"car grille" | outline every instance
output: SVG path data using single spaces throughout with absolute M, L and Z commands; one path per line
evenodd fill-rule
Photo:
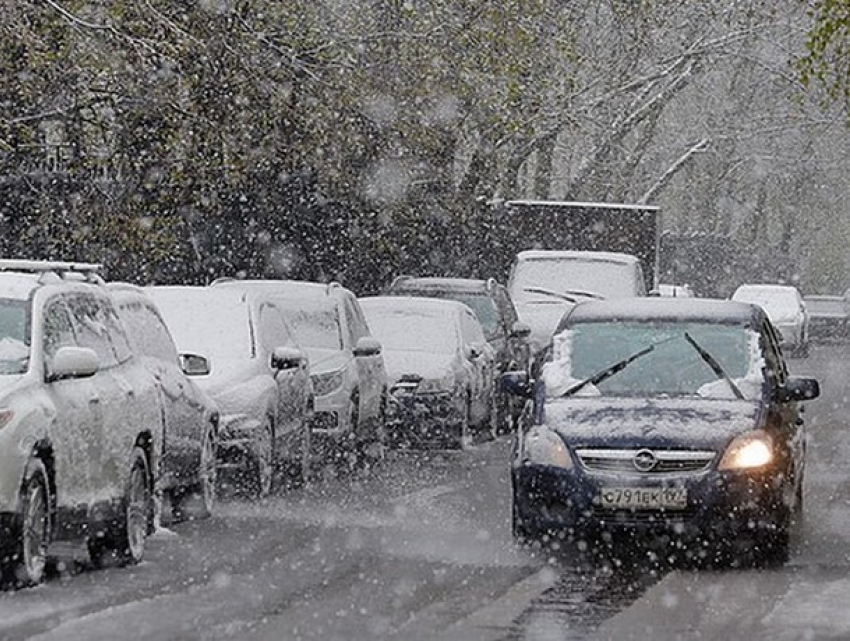
M 711 451 L 632 449 L 578 449 L 576 453 L 585 469 L 592 472 L 626 473 L 642 475 L 697 473 L 708 469 L 715 457 L 715 453 Z

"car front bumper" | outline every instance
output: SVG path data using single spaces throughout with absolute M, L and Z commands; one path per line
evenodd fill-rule
M 396 392 L 392 394 L 387 416 L 387 438 L 392 445 L 399 447 L 412 447 L 455 446 L 459 444 L 462 437 L 465 409 L 454 392 Z
M 516 517 L 527 531 L 571 538 L 606 531 L 628 531 L 648 534 L 665 531 L 685 536 L 697 537 L 710 536 L 731 537 L 756 531 L 773 531 L 780 526 L 784 505 L 780 475 L 764 471 L 755 473 L 709 471 L 696 475 L 668 476 L 664 478 L 627 477 L 587 474 L 581 471 L 534 465 L 525 465 L 513 468 L 514 505 Z M 602 489 L 611 487 L 635 488 L 682 487 L 687 491 L 686 505 L 680 509 L 608 508 L 602 506 L 599 499 Z

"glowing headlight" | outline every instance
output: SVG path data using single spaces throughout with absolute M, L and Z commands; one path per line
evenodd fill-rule
M 773 442 L 771 437 L 763 431 L 753 431 L 735 438 L 727 449 L 720 464 L 719 469 L 723 470 L 736 469 L 750 469 L 765 466 L 773 460 Z
M 322 396 L 330 393 L 338 389 L 343 385 L 344 377 L 344 370 L 334 370 L 334 371 L 315 374 L 311 375 L 314 389 L 315 396 Z
M 529 430 L 524 441 L 524 458 L 527 462 L 535 464 L 569 469 L 573 466 L 571 457 L 564 442 L 555 432 L 544 426 L 535 426 Z

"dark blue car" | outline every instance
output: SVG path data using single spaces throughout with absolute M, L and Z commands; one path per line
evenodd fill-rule
M 790 377 L 779 344 L 778 335 L 760 306 L 727 301 L 650 298 L 582 303 L 560 322 L 544 359 L 533 378 L 519 372 L 504 376 L 505 387 L 532 399 L 525 423 L 517 433 L 512 464 L 514 533 L 518 536 L 580 538 L 606 531 L 660 532 L 701 541 L 743 542 L 762 559 L 782 562 L 787 559 L 790 525 L 795 513 L 802 509 L 802 484 L 805 468 L 805 439 L 800 402 L 820 395 L 817 380 Z

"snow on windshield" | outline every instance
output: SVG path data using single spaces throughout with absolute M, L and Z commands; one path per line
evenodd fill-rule
M 747 399 L 756 399 L 761 392 L 763 364 L 757 333 L 737 326 L 696 323 L 599 322 L 579 324 L 556 335 L 553 340 L 551 360 L 544 365 L 542 374 L 548 397 L 560 396 L 578 383 L 651 346 L 652 351 L 638 358 L 619 372 L 594 385 L 588 383 L 576 396 L 694 396 L 713 398 L 736 398 L 728 382 L 718 376 L 685 337 L 686 333 L 716 360 Z
M 251 358 L 253 354 L 253 345 L 251 337 L 247 306 L 238 295 L 222 295 L 210 290 L 190 290 L 186 288 L 178 288 L 173 290 L 153 288 L 147 291 L 156 304 L 171 333 L 180 352 L 199 354 L 208 358 L 215 370 L 216 362 Z
M 453 354 L 457 347 L 457 333 L 450 316 L 444 314 L 445 310 L 435 311 L 425 310 L 420 307 L 416 309 L 390 309 L 379 306 L 375 307 L 367 305 L 363 306 L 370 329 L 386 350 L 395 351 L 410 351 L 432 353 Z
M 546 289 L 555 292 L 583 291 L 608 298 L 629 297 L 634 295 L 633 269 L 629 265 L 613 261 L 591 260 L 576 258 L 553 257 L 536 259 L 519 262 L 512 278 L 511 294 L 515 301 L 522 302 L 545 299 L 541 294 L 528 292 L 524 289 L 531 287 Z
M 30 340 L 28 317 L 28 303 L 20 300 L 2 299 L 0 303 L 0 374 L 18 374 L 26 372 L 29 360 Z
M 343 343 L 337 309 L 332 302 L 322 299 L 305 299 L 289 302 L 284 308 L 284 315 L 300 346 L 305 349 L 343 350 Z

